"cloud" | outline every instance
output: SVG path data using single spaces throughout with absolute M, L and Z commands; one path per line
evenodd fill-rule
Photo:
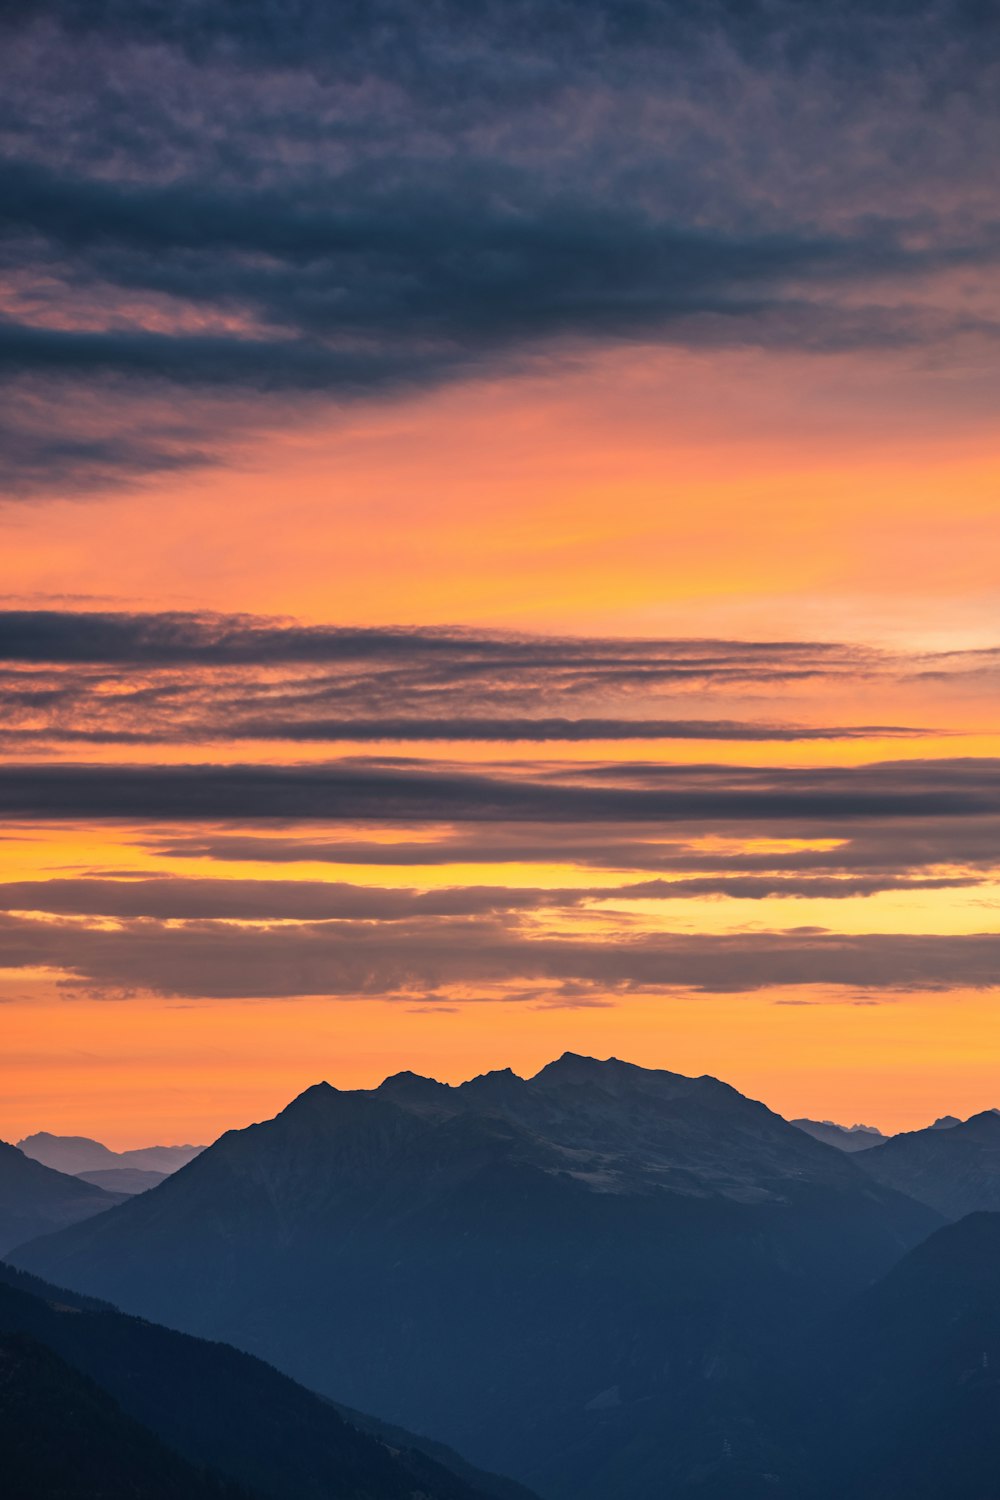
M 831 683 L 900 689 L 916 678 L 923 702 L 980 677 L 988 653 L 946 654 L 932 678 L 933 655 L 892 653 L 845 642 L 589 638 L 433 628 L 349 628 L 246 616 L 9 609 L 0 613 L 0 737 L 10 753 L 46 745 L 286 741 L 294 743 L 406 741 L 503 742 L 670 740 L 773 742 L 907 738 L 931 732 L 908 722 L 816 723 L 823 706 L 804 701 Z M 794 695 L 806 722 L 774 716 L 779 694 Z M 764 719 L 762 690 L 772 694 Z
M 308 626 L 260 617 L 205 614 L 35 610 L 0 610 L 0 660 L 31 663 L 230 666 L 281 664 L 361 664 L 367 668 L 418 661 L 467 674 L 477 668 L 557 670 L 619 674 L 630 670 L 668 678 L 776 679 L 791 674 L 855 671 L 881 662 L 880 653 L 844 643 L 811 641 L 748 641 L 717 639 L 627 639 L 533 635 L 440 628 L 358 628 L 327 625 Z
M 943 283 L 954 271 L 979 284 L 998 259 L 988 200 L 997 112 L 990 31 L 959 3 L 819 5 L 535 0 L 467 6 L 394 0 L 332 11 L 318 0 L 303 0 L 290 12 L 262 3 L 192 0 L 159 17 L 157 7 L 61 2 L 4 7 L 0 264 L 10 287 L 0 323 L 0 367 L 11 408 L 29 418 L 5 461 L 8 494 L 63 493 L 218 457 L 273 404 L 289 419 L 295 402 L 341 402 L 494 373 L 598 345 L 634 343 L 808 351 L 941 348 L 971 335 L 991 343 L 999 330 L 984 298 L 953 295 Z M 151 406 L 164 427 L 150 433 Z
M 465 886 L 441 890 L 383 889 L 332 881 L 201 878 L 157 875 L 143 878 L 56 877 L 44 880 L 0 882 L 0 912 L 41 912 L 71 917 L 150 918 L 161 921 L 315 922 L 320 921 L 362 921 L 395 922 L 425 917 L 469 917 L 539 913 L 632 902 L 717 897 L 754 901 L 775 898 L 851 899 L 891 891 L 957 888 L 982 883 L 975 876 L 831 878 L 748 877 L 651 880 L 619 886 L 586 888 L 544 888 Z
M 992 759 L 918 760 L 845 768 L 689 766 L 637 766 L 475 771 L 417 761 L 343 760 L 296 766 L 253 765 L 0 765 L 0 816 L 19 819 L 105 819 L 141 821 L 268 822 L 288 820 L 410 822 L 525 821 L 774 823 L 792 826 L 877 819 L 971 818 L 1000 815 L 1000 762 Z
M 112 928 L 5 915 L 0 916 L 0 968 L 44 967 L 60 973 L 69 989 L 111 996 L 144 992 L 187 999 L 286 997 L 310 995 L 422 998 L 430 991 L 445 998 L 448 986 L 572 984 L 600 999 L 624 993 L 681 990 L 722 993 L 821 985 L 897 993 L 912 990 L 995 987 L 1000 969 L 1000 935 L 877 934 L 842 935 L 811 928 L 735 934 L 616 934 L 612 940 L 530 936 L 502 918 L 448 918 L 405 921 L 386 926 L 371 922 L 292 923 L 260 928 L 206 920 L 177 925 L 141 918 Z
M 353 832 L 331 837 L 209 829 L 145 836 L 142 848 L 155 858 L 291 865 L 302 863 L 413 869 L 415 881 L 421 868 L 480 865 L 556 865 L 654 878 L 668 874 L 670 898 L 725 896 L 741 899 L 780 897 L 850 898 L 897 890 L 961 888 L 993 878 L 1000 867 L 1000 818 L 931 818 L 908 824 L 893 819 L 846 823 L 835 820 L 811 831 L 821 846 L 801 848 L 794 837 L 775 839 L 775 828 L 766 822 L 725 827 L 726 847 L 705 846 L 702 825 L 671 824 L 668 829 L 631 824 L 476 823 L 433 826 L 430 837 L 415 839 L 405 826 L 394 830 L 392 839 L 359 838 Z M 741 841 L 758 839 L 763 832 L 769 838 L 766 850 L 740 847 Z M 642 890 L 642 881 L 629 887 L 634 896 Z
M 361 720 L 352 718 L 313 720 L 262 717 L 258 719 L 203 720 L 200 724 L 182 723 L 175 729 L 111 727 L 87 729 L 52 724 L 33 728 L 0 728 L 0 740 L 13 747 L 20 743 L 133 745 L 178 740 L 184 744 L 207 740 L 325 743 L 348 741 L 357 743 L 402 742 L 564 742 L 674 740 L 769 743 L 918 737 L 929 732 L 912 726 L 879 725 L 813 726 L 719 720 L 552 718 L 505 718 L 501 717 Z M 13 703 L 34 713 L 58 699 L 55 695 L 13 695 Z

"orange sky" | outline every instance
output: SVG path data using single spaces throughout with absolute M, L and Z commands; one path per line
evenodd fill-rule
M 308 8 L 271 49 L 232 7 L 203 28 L 183 6 L 164 29 L 152 8 L 78 28 L 28 6 L 3 32 L 4 158 L 14 173 L 0 299 L 0 1137 L 42 1129 L 89 1133 L 116 1145 L 205 1138 L 273 1111 L 318 1077 L 362 1086 L 404 1067 L 453 1081 L 495 1065 L 530 1071 L 567 1048 L 723 1077 L 783 1111 L 898 1128 L 994 1105 L 1000 956 L 1000 465 L 996 435 L 996 85 L 978 33 L 952 7 L 796 8 L 638 6 L 626 24 L 598 0 L 562 8 L 557 46 L 543 7 L 399 6 L 399 37 L 370 9 Z
M 5 513 L 5 577 L 19 600 L 81 608 L 193 608 L 285 614 L 315 622 L 490 625 L 561 632 L 842 638 L 916 651 L 988 644 L 999 538 L 994 442 L 984 422 L 914 426 L 901 395 L 876 424 L 844 358 L 817 365 L 777 356 L 679 357 L 627 351 L 561 372 L 363 408 L 249 445 L 237 466 L 90 500 Z M 875 1006 L 831 993 L 610 997 L 598 1008 L 551 1008 L 546 1002 L 441 1000 L 434 1006 L 360 999 L 219 1001 L 77 994 L 61 1000 L 44 978 L 13 972 L 4 990 L 3 1134 L 45 1129 L 91 1133 L 119 1146 L 155 1139 L 202 1139 L 268 1113 L 320 1074 L 351 1087 L 410 1066 L 452 1081 L 495 1065 L 531 1070 L 566 1047 L 724 1077 L 781 1110 L 901 1128 L 990 1105 L 999 1043 L 990 992 L 897 994 Z M 572 757 L 802 765 L 861 764 L 878 758 L 997 753 L 997 696 L 973 677 L 931 694 L 918 681 L 819 682 L 742 694 L 752 716 L 813 722 L 913 721 L 936 732 L 914 740 L 769 745 L 603 744 L 563 747 Z M 6 880 L 139 867 L 228 878 L 331 879 L 382 885 L 585 884 L 594 878 L 569 865 L 377 868 L 151 858 L 129 837 L 96 826 L 7 838 L 2 866 Z M 836 901 L 658 903 L 643 913 L 656 929 L 717 931 L 816 924 L 847 931 L 996 931 L 996 886 Z M 77 756 L 136 760 L 323 759 L 350 746 L 226 745 L 224 738 L 206 746 L 86 747 Z M 535 760 L 556 748 L 410 745 L 419 756 Z M 669 713 L 705 713 L 705 698 L 669 704 Z M 913 387 L 916 377 L 887 365 L 882 377 Z

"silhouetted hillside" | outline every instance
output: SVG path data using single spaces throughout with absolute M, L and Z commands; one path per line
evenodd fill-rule
M 25 1335 L 0 1332 L 0 1490 L 5 1500 L 254 1500 L 231 1484 L 203 1475 L 168 1450 L 152 1433 L 122 1414 L 114 1400 L 41 1344 Z
M 829 1476 L 816 1490 L 826 1500 L 850 1495 L 858 1500 L 986 1500 L 1000 1493 L 1000 1214 L 976 1213 L 938 1232 L 918 1247 L 836 1321 L 813 1366 L 813 1409 L 825 1413 L 825 1425 L 816 1447 L 812 1474 Z
M 11 1332 L 31 1338 L 91 1380 L 119 1404 L 126 1417 L 146 1427 L 191 1465 L 227 1476 L 270 1500 L 410 1500 L 417 1493 L 429 1500 L 533 1500 L 528 1491 L 476 1471 L 441 1448 L 445 1462 L 435 1461 L 413 1446 L 410 1434 L 395 1433 L 391 1443 L 375 1438 L 344 1419 L 331 1405 L 257 1359 L 220 1344 L 205 1342 L 123 1314 L 101 1302 L 50 1286 L 0 1263 L 0 1342 Z M 452 1457 L 460 1475 L 446 1465 Z M 89 1495 L 104 1495 L 97 1487 Z

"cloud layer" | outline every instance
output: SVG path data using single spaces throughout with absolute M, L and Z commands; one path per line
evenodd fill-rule
M 906 689 L 924 710 L 965 689 L 982 689 L 997 672 L 997 651 L 896 654 L 839 642 L 592 638 L 438 629 L 355 629 L 233 616 L 11 610 L 0 612 L 0 742 L 8 750 L 118 744 L 289 741 L 305 745 L 336 741 L 567 742 L 649 740 L 757 742 L 853 741 L 919 737 L 925 731 L 906 714 Z M 900 718 L 830 723 L 824 695 L 847 694 L 860 701 L 863 691 L 883 712 L 895 693 Z
M 315 0 L 280 6 L 195 0 L 169 9 L 60 2 L 5 7 L 1 257 L 9 288 L 0 314 L 7 494 L 66 494 L 219 459 L 242 429 L 337 403 L 468 379 L 619 342 L 826 352 L 845 349 L 922 350 L 972 339 L 992 347 L 998 330 L 986 293 L 1000 246 L 988 198 L 997 120 L 996 30 L 958 0 L 910 5 L 690 4 L 685 0 L 538 0 L 468 7 L 449 0 L 328 7 Z

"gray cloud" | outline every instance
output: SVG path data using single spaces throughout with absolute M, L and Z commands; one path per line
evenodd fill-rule
M 836 986 L 894 993 L 913 989 L 992 988 L 1000 971 L 1000 936 L 992 932 L 958 936 L 893 934 L 843 935 L 807 928 L 762 933 L 710 935 L 615 935 L 609 940 L 527 936 L 502 918 L 459 918 L 394 923 L 304 923 L 257 929 L 203 921 L 174 927 L 145 918 L 113 930 L 0 915 L 0 967 L 43 965 L 62 972 L 69 987 L 107 994 L 146 992 L 191 999 L 355 995 L 422 997 L 454 984 L 578 985 L 599 995 L 674 989 L 738 993 L 773 987 Z
M 462 864 L 566 864 L 589 869 L 670 874 L 692 887 L 716 877 L 732 889 L 783 882 L 785 891 L 794 890 L 796 879 L 816 894 L 825 879 L 852 893 L 891 888 L 898 882 L 977 879 L 998 867 L 1000 818 L 927 818 L 908 826 L 895 819 L 846 824 L 835 820 L 809 828 L 811 838 L 834 841 L 832 847 L 800 848 L 784 844 L 766 851 L 708 850 L 697 843 L 703 825 L 671 824 L 669 830 L 611 823 L 592 825 L 519 823 L 436 826 L 432 838 L 412 839 L 403 828 L 389 841 L 349 837 L 332 838 L 208 830 L 149 837 L 143 843 L 148 853 L 170 857 L 273 864 L 320 863 L 377 867 L 429 867 Z M 758 837 L 768 826 L 766 821 L 729 825 L 727 831 L 733 839 Z
M 635 740 L 797 741 L 905 737 L 927 732 L 907 723 L 798 723 L 774 718 L 774 698 L 761 719 L 762 690 L 804 693 L 827 682 L 900 684 L 914 677 L 940 696 L 983 671 L 984 651 L 942 657 L 933 690 L 927 686 L 934 656 L 900 655 L 839 642 L 585 638 L 426 628 L 345 628 L 241 616 L 12 610 L 0 612 L 0 737 L 8 747 L 85 744 L 277 740 L 293 742 Z M 684 712 L 664 713 L 664 701 L 682 699 Z
M 748 641 L 717 639 L 638 639 L 536 636 L 442 628 L 367 628 L 310 626 L 258 617 L 202 614 L 35 610 L 0 610 L 0 658 L 11 663 L 122 664 L 151 667 L 345 663 L 372 666 L 420 661 L 467 674 L 483 667 L 552 669 L 621 673 L 633 669 L 670 678 L 774 679 L 789 674 L 855 671 L 883 660 L 877 652 L 849 644 L 812 641 Z
M 828 351 L 855 348 L 918 349 L 973 332 L 993 341 L 998 328 L 986 308 L 927 296 L 928 280 L 955 268 L 974 278 L 997 261 L 997 228 L 981 209 L 995 142 L 994 35 L 967 4 L 860 5 L 691 3 L 686 0 L 530 0 L 474 7 L 404 0 L 335 8 L 304 0 L 290 7 L 195 0 L 171 8 L 62 2 L 4 6 L 0 259 L 13 291 L 0 331 L 0 367 L 21 434 L 5 455 L 8 493 L 65 492 L 217 457 L 266 406 L 290 419 L 291 397 L 340 401 L 504 369 L 585 345 L 634 342 Z M 170 407 L 164 432 L 149 431 L 151 415 Z
M 523 821 L 757 822 L 796 825 L 877 819 L 973 818 L 1000 814 L 1000 762 L 986 758 L 962 760 L 919 760 L 846 768 L 687 766 L 626 766 L 481 772 L 404 760 L 345 760 L 298 766 L 245 765 L 140 766 L 92 765 L 7 765 L 0 767 L 0 816 L 21 819 L 87 819 L 193 821 L 375 820 L 380 822 Z
M 714 897 L 756 900 L 780 898 L 848 899 L 892 891 L 956 888 L 979 883 L 976 877 L 903 878 L 890 876 L 826 878 L 819 876 L 796 878 L 777 876 L 651 880 L 621 886 L 578 889 L 467 886 L 441 890 L 385 889 L 335 882 L 300 880 L 252 880 L 166 876 L 135 878 L 68 877 L 0 883 L 0 912 L 43 912 L 68 916 L 194 921 L 362 921 L 395 922 L 423 917 L 465 917 L 564 910 L 593 904 Z
M 208 718 L 199 723 L 183 723 L 172 729 L 129 729 L 124 726 L 88 729 L 46 724 L 35 729 L 0 728 L 0 741 L 10 746 L 31 743 L 131 745 L 175 740 L 186 743 L 223 738 L 235 742 L 268 740 L 304 743 L 357 742 L 560 742 L 682 740 L 733 742 L 798 742 L 920 737 L 928 731 L 910 726 L 881 725 L 813 726 L 716 720 L 556 718 L 462 718 L 361 720 L 349 718 L 316 720 L 265 718 L 215 720 Z M 40 694 L 21 699 L 16 705 L 34 712 L 47 705 Z

